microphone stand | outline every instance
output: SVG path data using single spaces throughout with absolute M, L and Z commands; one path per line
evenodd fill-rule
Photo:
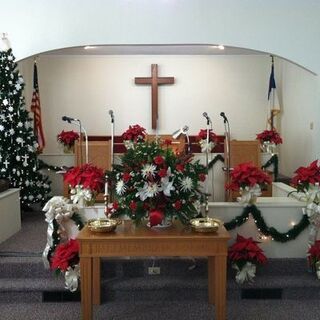
M 80 133 L 80 137 L 81 137 L 79 142 L 80 150 L 80 165 L 84 164 L 83 163 L 82 148 L 82 131 L 85 135 L 85 151 L 86 163 L 89 163 L 89 159 L 88 144 L 88 137 L 87 133 L 85 129 L 82 125 L 81 121 L 77 119 L 76 119 L 72 121 L 74 122 L 78 122 Z
M 209 171 L 207 174 L 207 179 L 205 189 L 205 218 L 208 218 L 209 208 L 209 187 L 208 183 L 209 177 Z M 207 121 L 206 127 L 207 126 L 206 130 L 207 132 L 206 141 L 207 145 L 206 148 L 206 166 L 208 172 L 209 168 L 208 170 L 209 151 L 208 149 L 209 143 L 210 125 L 210 121 L 211 122 L 209 117 L 206 117 Z
M 231 164 L 230 163 L 230 130 L 229 121 L 225 118 L 224 117 L 225 136 L 225 146 L 226 150 L 225 154 L 226 158 L 226 166 L 224 169 L 226 173 L 226 184 L 229 185 L 230 181 Z M 231 190 L 227 190 L 226 189 L 225 194 L 226 201 L 229 201 L 231 192 L 229 191 Z
M 114 117 L 112 113 L 111 118 L 111 169 L 112 169 L 114 162 Z

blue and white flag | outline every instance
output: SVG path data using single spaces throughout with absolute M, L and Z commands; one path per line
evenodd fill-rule
M 280 121 L 278 116 L 277 116 L 280 112 L 280 106 L 278 96 L 276 89 L 276 84 L 274 74 L 274 63 L 273 58 L 272 56 L 272 60 L 271 71 L 269 80 L 268 97 L 268 106 L 267 125 L 267 129 L 276 129 L 279 133 L 279 129 Z

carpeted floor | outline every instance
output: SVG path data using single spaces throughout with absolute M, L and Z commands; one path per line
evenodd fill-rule
M 40 255 L 45 247 L 46 241 L 46 236 L 47 224 L 45 221 L 45 217 L 43 212 L 35 211 L 33 212 L 23 212 L 21 215 L 22 223 L 22 227 L 20 231 L 10 238 L 0 244 L 0 256 L 8 254 L 9 255 Z
M 198 302 L 194 303 L 179 303 L 175 302 L 169 303 L 139 303 L 135 304 L 129 303 L 114 303 L 107 303 L 95 308 L 93 319 L 98 320 L 183 320 L 214 320 L 213 314 L 214 309 L 206 304 Z M 228 301 L 227 308 L 227 320 L 314 320 L 319 319 L 320 309 L 320 305 L 318 300 L 304 300 L 303 302 L 294 300 L 261 300 L 251 300 L 249 301 Z M 80 303 L 45 303 L 19 304 L 16 303 L 12 304 L 1 304 L 1 309 L 0 320 L 74 320 L 81 319 L 80 314 Z

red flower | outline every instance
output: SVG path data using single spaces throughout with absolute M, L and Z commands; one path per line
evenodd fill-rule
M 317 165 L 318 161 L 319 160 L 316 160 L 311 163 L 310 163 L 308 167 L 300 167 L 295 171 L 296 175 L 292 178 L 292 183 L 296 186 L 302 185 L 302 189 L 305 185 L 319 183 L 320 181 L 320 166 Z
M 63 131 L 57 135 L 57 140 L 63 144 L 68 146 L 70 147 L 74 145 L 75 141 L 79 139 L 79 135 L 77 132 L 71 131 Z
M 113 208 L 114 210 L 118 210 L 119 208 L 119 204 L 116 200 L 114 203 L 113 201 Z
M 163 164 L 165 160 L 164 159 L 162 156 L 156 156 L 154 159 L 154 163 L 158 165 L 159 165 Z
M 60 269 L 61 271 L 65 271 L 69 268 L 67 267 L 77 264 L 79 261 L 79 244 L 77 240 L 71 239 L 66 243 L 62 243 L 57 246 L 53 256 L 51 259 L 51 268 L 54 269 Z
M 231 190 L 238 191 L 241 187 L 243 188 L 247 186 L 252 188 L 256 184 L 260 185 L 265 184 L 269 184 L 272 182 L 271 177 L 266 174 L 265 172 L 255 166 L 251 163 L 243 163 L 238 165 L 237 165 L 231 173 L 231 183 L 225 187 Z
M 137 207 L 137 203 L 136 202 L 132 200 L 133 201 L 131 201 L 129 206 L 132 211 L 136 211 Z
M 282 139 L 279 134 L 275 129 L 271 130 L 265 130 L 261 133 L 256 135 L 256 139 L 257 139 L 262 143 L 267 141 L 273 143 L 277 145 L 282 143 Z
M 207 130 L 205 129 L 200 129 L 200 130 L 197 136 L 197 140 L 206 140 L 207 138 Z M 217 140 L 217 135 L 211 130 L 213 129 L 209 129 L 209 142 L 215 142 L 216 144 Z
M 183 172 L 184 170 L 184 165 L 182 164 L 177 164 L 176 166 L 176 170 L 180 172 Z
M 104 175 L 103 170 L 93 165 L 89 164 L 84 164 L 84 165 L 72 168 L 67 171 L 64 175 L 64 181 L 68 183 L 74 189 L 77 185 L 81 185 L 85 188 L 87 188 L 94 192 L 101 192 L 104 184 Z
M 130 173 L 125 172 L 123 175 L 123 181 L 126 183 L 130 181 L 131 177 Z
M 162 178 L 166 177 L 167 175 L 167 169 L 166 169 L 162 168 L 164 169 L 159 170 L 158 175 Z
M 164 218 L 164 213 L 162 211 L 158 210 L 154 210 L 149 213 L 149 222 L 151 227 L 157 225 L 161 223 Z
M 128 129 L 122 134 L 123 140 L 130 140 L 136 142 L 140 141 L 138 142 L 144 141 L 146 133 L 146 129 L 138 125 L 135 125 L 131 126 L 130 124 L 129 129 Z
M 228 258 L 233 262 L 244 262 L 249 261 L 253 263 L 256 263 L 263 264 L 267 262 L 267 259 L 263 252 L 263 251 L 257 244 L 260 242 L 254 241 L 251 237 L 249 238 L 245 238 L 238 234 L 237 237 L 236 241 L 229 249 L 228 254 Z
M 173 205 L 176 210 L 180 210 L 182 207 L 182 202 L 179 200 L 177 200 Z
M 200 181 L 203 182 L 206 180 L 206 174 L 202 173 L 201 172 L 198 176 Z
M 316 262 L 320 260 L 320 240 L 316 240 L 314 244 L 309 248 L 308 252 L 309 256 L 308 257 L 310 265 L 314 265 Z

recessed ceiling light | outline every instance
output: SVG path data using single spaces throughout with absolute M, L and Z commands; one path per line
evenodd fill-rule
M 84 49 L 86 50 L 90 49 L 94 49 L 98 47 L 95 46 L 92 46 L 88 45 L 89 46 L 85 46 Z

